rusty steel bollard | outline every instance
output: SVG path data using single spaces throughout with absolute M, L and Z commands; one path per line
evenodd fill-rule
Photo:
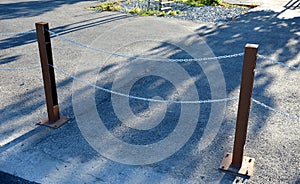
M 244 156 L 244 149 L 246 141 L 248 124 L 252 93 L 254 81 L 254 76 L 256 64 L 257 54 L 258 48 L 259 46 L 255 44 L 246 44 L 244 54 L 244 61 L 242 73 L 241 86 L 239 100 L 239 104 L 236 124 L 234 146 L 233 153 L 226 153 L 219 168 L 219 169 L 242 175 L 249 177 L 253 174 L 253 169 L 255 160 L 256 159 Z
M 45 94 L 46 98 L 46 102 L 48 117 L 41 120 L 38 124 L 46 126 L 53 128 L 58 128 L 68 121 L 70 119 L 69 118 L 62 116 L 59 112 L 59 108 L 57 95 L 55 77 L 54 72 L 54 68 L 49 65 L 53 65 L 53 60 L 51 46 L 50 33 L 46 30 L 50 29 L 48 23 L 44 22 L 40 22 L 35 24 L 36 28 L 37 37 L 40 56 L 40 60 L 42 69 L 42 73 L 44 85 Z

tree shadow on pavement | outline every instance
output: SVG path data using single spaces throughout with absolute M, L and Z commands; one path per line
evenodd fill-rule
M 300 18 L 284 19 L 277 18 L 277 13 L 272 11 L 256 11 L 247 13 L 236 20 L 226 24 L 212 27 L 204 25 L 200 27 L 196 31 L 200 37 L 204 39 L 216 56 L 227 55 L 244 52 L 244 46 L 248 43 L 259 44 L 259 54 L 267 57 L 274 58 L 278 61 L 288 64 L 293 61 L 293 66 L 299 67 L 300 62 L 295 60 L 300 49 L 299 40 L 299 33 L 300 29 L 298 25 Z M 229 140 L 228 136 L 234 133 L 235 124 L 231 124 L 232 119 L 225 119 L 219 133 L 212 144 L 205 150 L 201 152 L 201 156 L 192 153 L 197 145 L 202 136 L 203 128 L 209 117 L 203 117 L 199 119 L 199 124 L 189 142 L 180 150 L 169 158 L 151 166 L 155 168 L 157 172 L 167 173 L 173 176 L 187 178 L 192 177 L 196 173 L 200 173 L 203 175 L 198 181 L 225 183 L 244 180 L 226 174 L 220 181 L 212 181 L 221 173 L 217 169 L 225 152 L 231 152 L 233 145 L 228 145 Z M 258 72 L 255 76 L 255 83 L 253 91 L 253 98 L 266 104 L 272 107 L 276 107 L 275 99 L 279 97 L 270 95 L 266 89 L 268 89 L 275 84 L 277 78 L 264 71 L 276 67 L 273 62 L 258 58 L 257 65 Z M 240 89 L 240 83 L 243 60 L 242 58 L 232 58 L 219 61 L 226 81 L 227 94 L 236 94 L 236 90 Z M 270 112 L 263 107 L 252 103 L 250 118 L 250 125 L 248 131 L 247 143 L 255 139 L 265 128 L 267 121 Z M 256 151 L 251 149 L 251 143 L 245 155 L 250 156 Z M 295 72 L 286 68 L 282 68 L 284 73 Z M 169 44 L 161 44 L 161 48 L 168 48 Z M 298 173 L 291 173 L 291 178 L 294 178 L 294 174 Z M 288 91 L 282 96 L 288 96 Z M 185 40 L 191 40 L 188 36 Z M 210 164 L 204 164 L 209 160 Z M 208 107 L 205 111 L 210 112 Z M 177 59 L 179 55 L 173 57 Z M 195 68 L 191 64 L 190 68 Z M 218 158 L 219 160 L 212 160 Z
M 258 53 L 269 58 L 275 58 L 275 60 L 288 64 L 292 61 L 294 61 L 297 56 L 300 49 L 298 32 L 300 31 L 298 24 L 300 22 L 300 18 L 286 19 L 279 19 L 276 12 L 270 11 L 256 11 L 254 12 L 250 12 L 242 16 L 236 21 L 212 29 L 206 26 L 202 26 L 198 29 L 199 35 L 205 39 L 207 43 L 212 49 L 216 55 L 221 55 L 225 53 L 236 53 L 241 52 L 246 43 L 250 43 L 259 44 L 259 49 Z M 258 72 L 255 77 L 255 84 L 253 92 L 253 97 L 271 106 L 275 105 L 271 96 L 271 98 L 264 97 L 265 91 L 274 81 L 274 77 L 264 72 Z M 230 63 L 222 62 L 221 63 L 224 73 L 226 79 L 235 78 L 240 79 L 242 63 L 228 62 Z M 257 65 L 258 71 L 263 71 L 275 66 L 272 62 L 259 58 L 258 57 Z M 229 92 L 240 85 L 240 80 L 234 80 L 236 81 L 227 82 L 227 88 Z M 295 61 L 293 66 L 298 67 L 300 62 Z M 263 79 L 263 82 L 256 82 L 262 79 Z M 254 113 L 259 113 L 260 109 Z M 260 131 L 258 129 L 253 132 Z M 290 69 L 283 69 L 288 71 Z
M 259 44 L 259 49 L 258 53 L 268 58 L 272 58 L 283 63 L 288 64 L 293 63 L 292 65 L 296 67 L 300 67 L 300 63 L 298 55 L 300 49 L 299 38 L 299 27 L 300 17 L 285 19 L 278 18 L 278 13 L 271 11 L 251 11 L 232 22 L 222 25 L 216 27 L 202 26 L 198 28 L 199 35 L 204 39 L 216 55 L 231 54 L 242 52 L 242 48 L 248 43 Z M 266 72 L 276 66 L 269 60 L 258 58 L 257 63 L 257 72 L 255 76 L 255 82 L 252 97 L 272 107 L 276 106 L 275 99 L 279 97 L 270 95 L 269 90 L 270 86 L 278 84 L 276 76 L 273 75 Z M 252 103 L 250 118 L 250 122 L 254 121 L 252 126 L 248 129 L 249 134 L 247 139 L 252 140 L 263 131 L 265 130 L 266 122 L 268 115 L 268 110 L 262 107 Z M 239 88 L 242 65 L 242 59 L 241 62 L 220 62 L 226 79 L 228 93 L 231 93 L 234 89 Z M 281 67 L 282 71 L 287 77 L 288 76 L 296 71 Z M 289 91 L 286 91 L 280 98 L 288 97 Z M 224 184 L 227 181 L 228 177 L 224 177 Z M 288 80 L 288 77 L 287 78 L 279 80 Z M 297 103 L 295 101 L 292 105 Z
M 250 12 L 234 21 L 226 24 L 215 27 L 211 27 L 203 25 L 196 30 L 197 35 L 204 39 L 216 56 L 239 53 L 242 52 L 246 43 L 255 43 L 260 44 L 259 53 L 267 57 L 275 57 L 280 61 L 287 63 L 294 60 L 300 49 L 298 32 L 300 31 L 298 24 L 300 19 L 298 18 L 284 20 L 276 17 L 276 12 L 268 11 L 260 11 L 256 12 Z M 219 132 L 212 144 L 203 151 L 197 152 L 197 146 L 203 134 L 210 111 L 210 105 L 203 105 L 201 111 L 199 121 L 194 133 L 187 143 L 178 152 L 166 159 L 157 163 L 144 166 L 136 166 L 146 168 L 150 167 L 159 173 L 170 175 L 175 178 L 194 179 L 198 179 L 199 183 L 204 182 L 224 183 L 233 182 L 237 178 L 230 175 L 223 175 L 217 168 L 225 152 L 232 147 L 228 136 L 234 133 L 234 124 L 232 119 L 225 119 Z M 77 170 L 86 168 L 72 168 L 70 159 L 79 157 L 81 163 L 86 163 L 98 156 L 95 150 L 92 149 L 82 136 L 74 135 L 74 133 L 81 134 L 78 128 L 75 124 L 69 123 L 62 128 L 52 133 L 50 137 L 46 137 L 40 142 L 36 143 L 43 151 L 50 155 L 56 155 L 63 163 L 66 162 L 71 169 Z M 240 86 L 240 82 L 242 67 L 242 58 L 231 58 L 233 59 L 219 61 L 226 81 L 227 94 L 236 94 L 235 92 Z M 107 160 L 98 171 L 92 170 L 98 183 L 102 177 L 107 178 L 112 173 L 116 174 L 114 182 L 123 177 L 129 180 L 135 177 L 134 169 L 135 167 L 117 163 Z M 271 106 L 275 105 L 273 99 L 276 97 L 268 95 L 264 96 L 265 89 L 272 85 L 274 81 L 274 77 L 260 72 L 255 78 L 256 82 L 262 80 L 264 82 L 256 83 L 253 92 L 254 98 Z M 262 130 L 267 120 L 268 112 L 261 107 L 256 107 L 251 114 L 260 117 L 259 121 L 251 122 L 253 124 L 249 130 L 250 134 L 250 139 L 255 138 Z M 198 85 L 202 87 L 206 87 L 207 93 L 204 93 L 206 99 L 210 97 L 209 86 L 206 79 L 201 74 L 201 69 L 197 68 L 194 63 L 189 63 L 180 65 L 199 78 Z M 98 113 L 103 113 L 104 103 L 110 103 L 110 94 L 98 91 L 95 98 L 98 100 Z M 149 80 L 141 80 L 136 89 L 142 88 L 144 91 L 151 89 L 150 85 L 141 86 L 142 84 L 153 83 L 157 83 L 157 78 L 153 77 Z M 72 99 L 69 96 L 63 103 L 69 102 L 62 111 L 67 115 L 73 114 L 71 103 Z M 262 70 L 266 70 L 274 65 L 258 59 L 258 67 Z M 152 49 L 158 51 L 158 55 L 161 49 L 171 49 L 170 45 L 166 43 L 162 43 L 160 47 Z M 67 79 L 58 83 L 59 88 L 69 85 L 73 80 Z M 107 118 L 108 122 L 116 119 L 109 112 L 101 118 Z M 143 141 L 151 141 L 154 131 L 144 136 Z M 189 57 L 186 53 L 182 52 L 172 56 L 175 59 L 182 56 Z M 109 66 L 104 69 L 114 74 L 113 66 Z M 127 67 L 128 73 L 135 72 L 134 67 Z M 148 104 L 139 104 L 142 110 L 149 107 Z M 119 126 L 120 122 L 116 122 L 119 124 L 106 124 L 112 128 Z M 171 132 L 163 130 L 159 136 L 163 136 Z M 65 182 L 71 179 L 72 175 L 65 175 Z M 163 178 L 153 178 L 154 181 L 163 182 Z M 111 88 L 112 83 L 105 83 L 104 87 Z M 22 101 L 11 105 L 11 107 L 18 107 Z M 168 121 L 176 120 L 177 116 L 173 115 Z M 33 95 L 37 91 L 41 91 L 42 88 L 32 90 Z M 217 176 L 221 176 L 221 180 L 213 181 Z M 38 107 L 44 104 L 40 99 Z M 69 146 L 74 147 L 71 149 L 62 149 Z M 120 135 L 120 139 L 125 137 L 128 135 Z M 78 93 L 82 92 L 86 88 L 82 88 Z M 44 171 L 41 173 L 46 175 L 48 171 Z M 9 118 L 16 114 L 10 113 Z M 34 105 L 32 110 L 38 109 Z M 9 121 L 4 118 L 2 122 Z M 137 113 L 141 109 L 135 109 Z M 127 178 L 121 175 L 129 175 Z M 81 73 L 77 76 L 85 75 Z M 204 97 L 199 94 L 199 98 Z M 130 142 L 135 137 L 131 137 Z M 79 146 L 82 150 L 77 150 Z M 173 129 L 174 125 L 169 126 Z M 145 92 L 141 91 L 139 95 Z M 191 40 L 188 36 L 186 39 Z M 81 147 L 83 142 L 86 143 Z M 137 103 L 133 101 L 129 103 Z M 87 73 L 91 71 L 84 71 Z
M 288 9 L 290 9 L 294 10 L 298 8 L 300 8 L 300 1 L 298 0 L 290 0 L 284 7 Z
M 80 21 L 52 28 L 51 26 L 51 22 L 49 23 L 50 25 L 50 30 L 59 34 L 60 35 L 65 35 L 73 32 L 78 31 L 105 24 L 116 21 L 118 21 L 129 18 L 129 16 L 121 14 L 109 14 L 111 15 L 101 16 L 96 18 L 88 19 L 83 20 L 85 21 Z M 20 46 L 22 46 L 36 42 L 36 33 L 34 32 L 30 32 L 32 33 L 18 34 L 11 36 L 7 36 L 7 38 L 0 39 L 0 48 L 3 49 L 8 49 Z M 33 30 L 27 30 L 30 31 L 35 31 Z M 52 37 L 54 37 L 53 34 Z
M 73 4 L 84 1 L 85 0 L 66 0 L 68 1 L 62 0 L 54 0 L 56 1 L 48 0 L 42 0 L 40 1 L 27 1 L 8 3 L 4 4 L 0 4 L 0 10 L 1 8 L 0 16 L 0 20 L 11 19 L 25 17 L 32 17 L 41 15 L 54 10 L 55 9 L 65 4 Z

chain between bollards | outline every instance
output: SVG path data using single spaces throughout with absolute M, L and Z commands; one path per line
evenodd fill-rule
M 60 114 L 59 109 L 57 94 L 56 87 L 55 76 L 53 67 L 48 66 L 53 65 L 53 61 L 51 45 L 50 35 L 48 31 L 49 27 L 48 23 L 44 22 L 40 22 L 35 24 L 36 25 L 36 29 L 39 51 L 40 55 L 40 59 L 42 70 L 43 79 L 44 83 L 44 87 L 46 99 L 46 103 L 48 115 L 48 117 L 41 120 L 38 124 L 46 126 L 53 128 L 58 128 L 68 121 L 69 119 L 65 117 Z

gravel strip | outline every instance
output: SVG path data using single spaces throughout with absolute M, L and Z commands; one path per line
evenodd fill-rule
M 248 12 L 249 8 L 231 8 L 220 6 L 212 6 L 194 7 L 187 5 L 179 3 L 173 3 L 171 6 L 173 11 L 174 10 L 180 10 L 180 14 L 175 16 L 169 15 L 164 16 L 167 18 L 176 18 L 185 20 L 189 20 L 203 22 L 222 22 L 220 23 L 231 21 L 233 20 L 242 14 L 244 14 Z M 139 2 L 135 1 L 130 3 L 124 2 L 122 3 L 122 7 L 121 12 L 125 13 L 129 10 L 136 7 L 142 8 L 146 8 L 147 6 L 147 2 Z M 158 2 L 155 3 L 153 8 L 158 7 Z

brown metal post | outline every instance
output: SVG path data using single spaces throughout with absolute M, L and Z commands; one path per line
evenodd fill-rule
M 251 101 L 253 87 L 254 81 L 254 76 L 256 64 L 258 45 L 254 44 L 246 44 L 245 48 L 244 57 L 244 62 L 243 66 L 241 84 L 239 100 L 239 104 L 237 118 L 235 134 L 234 146 L 232 154 L 228 153 L 226 154 L 220 167 L 220 169 L 230 171 L 234 173 L 243 175 L 247 176 L 251 176 L 253 172 L 254 160 L 253 158 L 245 157 L 244 154 L 244 149 L 246 141 L 249 116 Z
M 57 95 L 55 79 L 54 68 L 49 65 L 53 65 L 53 59 L 52 55 L 50 35 L 48 31 L 49 27 L 48 23 L 43 22 L 35 23 L 36 27 L 37 37 L 39 49 L 41 66 L 42 68 L 42 72 L 44 84 L 44 88 L 45 92 L 48 117 L 40 121 L 39 124 L 47 126 L 53 128 L 57 128 L 59 127 L 68 121 L 68 118 L 61 116 L 59 112 L 59 108 Z
M 240 94 L 239 101 L 239 105 L 237 117 L 235 136 L 234 146 L 233 153 L 233 158 L 232 163 L 234 166 L 241 167 L 243 161 L 244 149 L 246 139 L 248 122 L 250 109 L 252 93 L 254 81 L 254 71 L 256 66 L 256 62 L 258 47 L 258 45 L 248 44 L 247 44 L 245 49 L 244 62 L 242 74 Z

